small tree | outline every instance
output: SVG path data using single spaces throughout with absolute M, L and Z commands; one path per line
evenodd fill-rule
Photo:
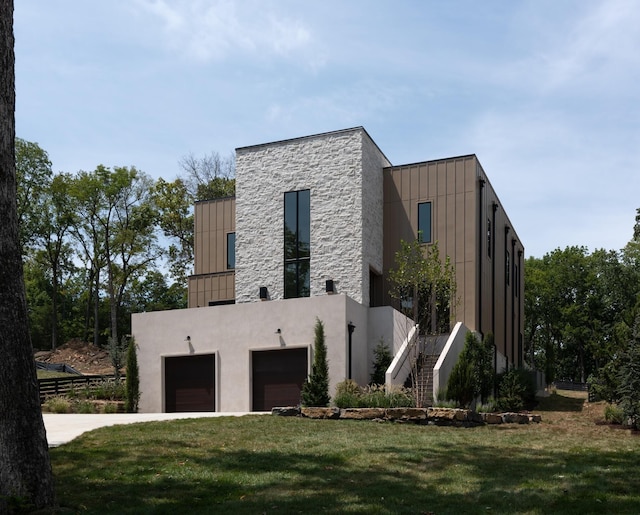
M 328 406 L 330 400 L 329 391 L 329 377 L 327 357 L 326 356 L 327 352 L 325 343 L 324 328 L 323 322 L 316 318 L 316 322 L 314 330 L 315 334 L 314 347 L 314 358 L 312 366 L 312 372 L 303 384 L 301 395 L 301 405 L 306 406 L 323 407 Z
M 493 348 L 494 342 L 492 333 L 488 333 L 481 343 L 473 332 L 469 332 L 465 337 L 465 345 L 450 375 L 447 387 L 447 393 L 449 397 L 463 407 L 467 407 L 479 396 L 484 403 L 492 391 L 494 379 L 493 368 Z
M 435 353 L 436 338 L 425 338 L 425 335 L 440 335 L 449 333 L 451 322 L 455 316 L 455 309 L 457 304 L 456 291 L 455 269 L 448 255 L 442 263 L 437 241 L 430 245 L 423 244 L 418 240 L 408 243 L 401 240 L 401 246 L 395 256 L 395 267 L 388 272 L 391 285 L 390 296 L 396 300 L 398 309 L 409 319 L 410 324 L 406 328 L 406 338 L 417 324 L 417 335 L 411 341 L 409 350 L 411 358 L 410 379 L 416 407 L 423 407 L 431 395 L 421 386 L 433 371 L 424 368 L 427 356 Z
M 111 363 L 114 368 L 114 373 L 116 380 L 120 380 L 121 370 L 125 364 L 126 352 L 128 345 L 128 337 L 122 337 L 119 341 L 115 338 L 109 336 L 108 343 L 108 352 Z
M 138 404 L 140 396 L 139 383 L 139 371 L 137 357 L 136 343 L 134 338 L 130 338 L 127 351 L 126 372 L 126 385 L 125 410 L 129 413 L 136 413 L 138 410 Z
M 374 350 L 373 372 L 371 375 L 371 383 L 380 385 L 385 384 L 386 379 L 385 376 L 387 370 L 393 359 L 392 353 L 382 339 L 381 339 L 376 346 Z
M 474 372 L 477 395 L 481 396 L 481 401 L 485 404 L 492 392 L 495 378 L 493 361 L 494 351 L 494 334 L 490 332 L 484 336 L 482 343 L 478 345 L 476 354 L 474 357 Z

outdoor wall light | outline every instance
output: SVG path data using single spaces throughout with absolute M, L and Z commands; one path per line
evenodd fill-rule
M 259 289 L 259 296 L 260 300 L 267 300 L 268 298 L 268 292 L 267 287 L 263 286 L 262 285 Z
M 328 279 L 327 281 L 326 279 L 326 293 L 331 294 L 335 293 L 335 285 L 333 280 L 332 279 Z

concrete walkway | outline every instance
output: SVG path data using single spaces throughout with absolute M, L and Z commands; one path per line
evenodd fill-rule
M 236 416 L 270 414 L 270 412 L 200 412 L 196 413 L 142 413 L 110 414 L 60 414 L 42 413 L 46 430 L 49 447 L 56 447 L 68 442 L 86 432 L 102 427 L 124 424 L 181 419 L 229 416 Z

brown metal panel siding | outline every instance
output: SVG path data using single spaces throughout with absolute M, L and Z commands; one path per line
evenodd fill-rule
M 294 406 L 300 404 L 300 395 L 303 383 L 307 376 L 308 366 L 307 348 L 258 351 L 252 351 L 252 411 L 268 411 L 277 406 Z
M 196 203 L 194 211 L 195 223 L 194 246 L 194 273 L 198 276 L 205 276 L 189 282 L 189 307 L 203 306 L 208 305 L 209 301 L 224 300 L 231 300 L 235 297 L 234 278 L 234 271 L 227 270 L 227 233 L 235 231 L 235 198 L 228 198 Z
M 215 355 L 198 355 L 194 356 L 172 357 L 165 358 L 165 412 L 192 412 L 215 411 Z

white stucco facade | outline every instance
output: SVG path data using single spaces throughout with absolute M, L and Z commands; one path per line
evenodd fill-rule
M 313 358 L 314 328 L 317 318 L 324 323 L 331 393 L 335 392 L 335 385 L 346 378 L 349 371 L 348 354 L 349 337 L 347 327 L 350 321 L 355 327 L 352 336 L 352 377 L 361 384 L 368 383 L 368 313 L 366 308 L 346 296 L 337 294 L 269 302 L 260 302 L 134 314 L 132 320 L 132 329 L 136 339 L 140 368 L 141 412 L 165 412 L 164 360 L 168 357 L 214 354 L 216 364 L 214 389 L 216 411 L 231 412 L 252 411 L 251 384 L 251 357 L 253 351 L 287 349 L 305 347 L 309 349 L 309 361 Z

